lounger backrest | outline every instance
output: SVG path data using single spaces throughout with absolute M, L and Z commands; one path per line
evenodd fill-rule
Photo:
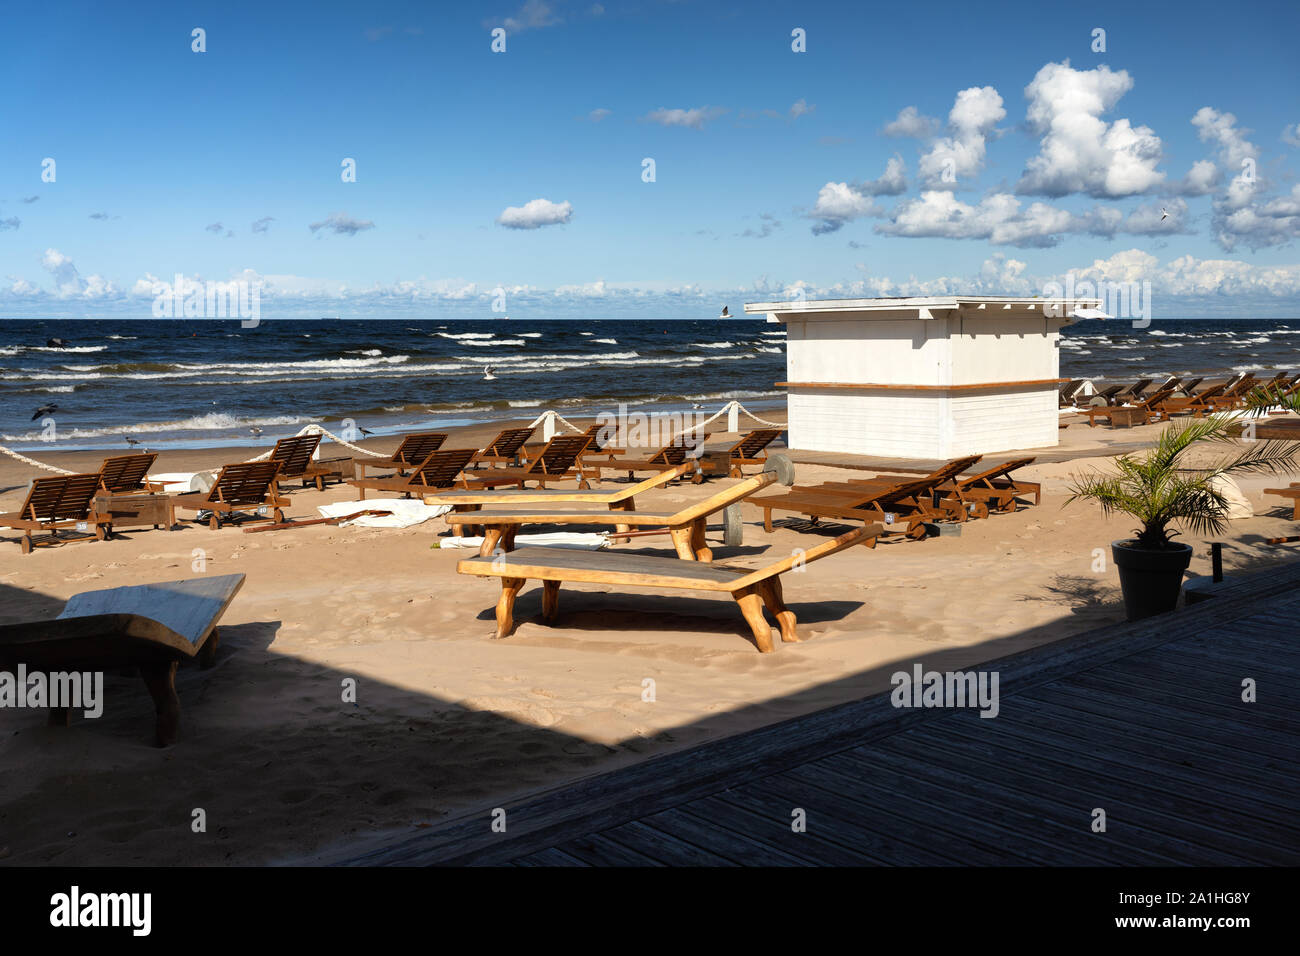
M 409 479 L 409 484 L 432 488 L 444 488 L 451 487 L 476 454 L 478 450 L 472 449 L 442 449 L 432 452 L 420 464 Z
M 1192 398 L 1196 401 L 1202 402 L 1209 398 L 1217 396 L 1224 391 L 1227 383 L 1220 383 L 1220 384 L 1208 386 Z
M 38 478 L 34 480 L 20 514 L 25 518 L 42 521 L 83 520 L 88 517 L 93 497 L 100 487 L 100 475 L 96 473 Z
M 902 482 L 881 489 L 866 500 L 883 504 L 921 495 L 934 490 L 937 486 L 955 478 L 981 458 L 980 454 L 953 460 L 929 475 Z
M 574 436 L 557 436 L 551 440 L 528 466 L 527 471 L 531 474 L 561 475 L 570 470 L 579 456 L 586 450 L 593 440 L 593 436 L 585 434 Z
M 1006 475 L 1015 470 L 1028 465 L 1034 461 L 1035 457 L 1026 457 L 1008 461 L 990 467 L 976 474 L 960 480 L 956 483 L 959 489 L 967 489 L 979 483 L 1001 475 Z
M 391 461 L 396 464 L 409 465 L 414 465 L 424 461 L 431 453 L 439 449 L 448 437 L 447 433 L 418 433 L 406 436 L 391 457 Z
M 754 458 L 772 442 L 782 434 L 783 429 L 759 429 L 750 432 L 744 436 L 731 448 L 729 458 Z
M 1116 384 L 1107 386 L 1103 389 L 1097 391 L 1093 397 L 1110 398 L 1116 394 L 1125 387 L 1121 384 Z
M 489 445 L 484 448 L 482 454 L 493 457 L 512 458 L 521 450 L 532 435 L 535 429 L 531 427 L 504 429 Z
M 280 439 L 276 444 L 270 456 L 271 460 L 281 462 L 282 466 L 280 473 L 282 477 L 291 477 L 301 475 L 309 465 L 322 437 L 318 434 L 306 434 L 298 436 Z
M 797 564 L 804 566 L 813 561 L 882 535 L 886 531 L 881 523 L 873 523 L 853 530 L 807 550 L 795 549 L 790 555 L 775 563 L 754 571 L 732 583 L 733 588 L 750 587 L 774 576 L 790 570 Z
M 679 465 L 684 463 L 688 455 L 692 457 L 698 457 L 698 451 L 703 448 L 708 436 L 709 435 L 685 435 L 679 436 L 672 442 L 658 450 L 649 460 L 653 463 L 671 465 Z
M 146 453 L 106 458 L 101 466 L 99 475 L 102 489 L 110 493 L 124 493 L 136 490 L 142 486 L 144 479 L 157 457 L 157 453 Z
M 1177 387 L 1180 390 L 1189 395 L 1192 394 L 1194 389 L 1202 382 L 1204 377 L 1202 376 L 1181 382 Z
M 208 502 L 223 502 L 231 504 L 259 504 L 264 502 L 270 493 L 272 484 L 279 477 L 282 461 L 268 460 L 224 465 L 207 496 Z
M 1173 394 L 1174 388 L 1170 387 L 1166 387 L 1159 390 L 1138 404 L 1138 407 L 1151 409 L 1158 405 Z

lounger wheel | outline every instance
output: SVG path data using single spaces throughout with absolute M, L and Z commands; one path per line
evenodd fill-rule
M 981 519 L 987 518 L 989 514 L 989 509 L 987 503 L 983 502 L 977 502 L 972 505 L 971 515 L 976 518 Z
M 111 536 L 112 530 L 111 525 L 96 524 L 95 531 L 95 535 L 96 539 L 101 541 L 105 540 Z
M 33 549 L 32 537 L 28 534 L 24 534 L 20 540 L 21 553 L 25 555 L 31 553 Z
M 279 508 L 275 508 L 273 512 L 273 516 L 275 523 L 283 523 L 285 520 L 283 510 Z
M 211 530 L 215 531 L 220 529 L 220 519 L 217 513 L 213 512 L 209 518 L 209 526 Z
M 723 542 L 726 547 L 740 547 L 743 543 L 743 523 L 741 509 L 739 504 L 733 504 L 726 507 L 723 512 L 723 525 L 724 531 Z
M 762 470 L 766 472 L 773 472 L 777 477 L 778 482 L 787 486 L 793 486 L 795 482 L 795 465 L 786 455 L 776 454 L 767 456 Z
M 918 523 L 906 530 L 905 537 L 911 540 L 921 540 L 927 538 L 929 531 L 924 523 Z
M 1017 502 L 1015 498 L 1010 498 L 1001 506 L 1000 511 L 1003 513 L 1012 513 L 1016 511 L 1018 506 Z

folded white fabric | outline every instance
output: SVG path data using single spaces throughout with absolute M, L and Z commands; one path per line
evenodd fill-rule
M 145 477 L 147 481 L 164 485 L 164 491 L 169 493 L 204 492 L 210 490 L 215 481 L 216 476 L 213 471 L 188 473 L 167 473 L 151 474 Z
M 344 517 L 368 510 L 374 510 L 392 512 L 387 515 L 362 515 L 352 520 L 343 522 L 340 526 L 353 525 L 370 528 L 405 528 L 420 524 L 432 518 L 438 517 L 450 511 L 452 506 L 430 506 L 417 499 L 368 499 L 364 501 L 352 501 L 321 505 L 316 508 L 322 517 L 331 518 Z
M 515 547 L 533 546 L 557 547 L 584 550 L 599 550 L 609 547 L 609 535 L 604 533 L 552 532 L 554 533 L 522 534 L 515 538 Z M 434 546 L 446 549 L 479 549 L 484 541 L 481 536 L 472 537 L 452 536 L 438 538 Z

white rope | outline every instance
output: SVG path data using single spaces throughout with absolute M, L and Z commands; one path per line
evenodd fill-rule
M 28 465 L 54 473 L 67 475 L 76 474 L 76 472 L 45 464 L 26 457 L 4 446 L 0 446 L 0 452 Z
M 301 429 L 293 438 L 308 434 L 320 434 L 343 446 L 360 453 L 378 458 L 386 458 L 390 456 L 368 450 L 346 441 L 333 434 L 318 424 L 310 424 Z M 246 463 L 260 461 L 268 459 L 272 453 L 273 449 L 253 458 L 247 459 Z
M 580 428 L 567 420 L 557 412 L 548 409 L 531 422 L 529 427 L 535 428 L 546 420 L 548 416 L 552 417 L 558 422 L 572 431 L 579 434 L 583 433 L 585 429 Z
M 738 402 L 734 402 L 739 411 L 758 424 L 774 428 L 787 428 L 787 423 L 769 421 L 761 418 L 755 415 Z

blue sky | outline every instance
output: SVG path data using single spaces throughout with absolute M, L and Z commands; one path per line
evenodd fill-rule
M 513 1 L 477 4 L 50 4 L 8 10 L 0 50 L 0 316 L 149 316 L 155 282 L 173 277 L 260 282 L 263 315 L 489 316 L 493 290 L 502 287 L 512 316 L 704 317 L 772 297 L 970 292 L 1035 294 L 1062 276 L 1152 282 L 1157 316 L 1300 315 L 1300 59 L 1294 55 L 1300 5 L 1277 4 L 905 4 Z M 505 29 L 506 52 L 491 52 L 491 29 Z M 341 182 L 342 159 L 356 159 L 356 182 Z M 191 51 L 193 28 L 206 30 L 206 52 Z M 791 50 L 793 29 L 806 30 L 806 53 Z M 56 160 L 56 182 L 41 181 L 44 158 Z M 1105 29 L 1106 52 L 1093 52 L 1094 28 Z M 643 182 L 643 159 L 655 160 L 655 182 Z

